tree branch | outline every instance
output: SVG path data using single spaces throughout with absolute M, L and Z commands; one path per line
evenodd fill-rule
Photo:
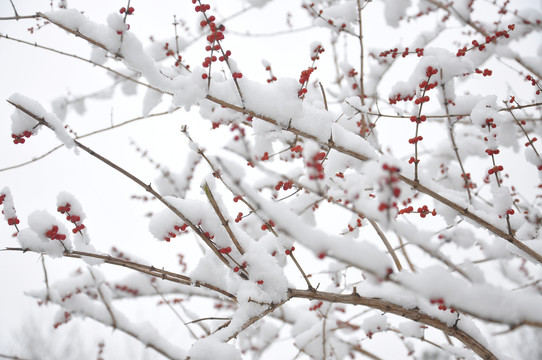
M 411 309 L 407 309 L 403 307 L 381 299 L 364 297 L 357 294 L 358 293 L 348 295 L 338 294 L 319 291 L 314 291 L 290 289 L 289 294 L 290 298 L 303 298 L 313 300 L 319 300 L 334 303 L 340 303 L 366 306 L 380 310 L 386 313 L 390 313 L 422 323 L 443 331 L 447 334 L 456 338 L 477 354 L 484 359 L 493 360 L 499 359 L 488 349 L 467 333 L 455 327 L 446 325 L 445 323 L 421 312 L 418 308 Z
M 154 277 L 188 286 L 201 287 L 217 292 L 236 302 L 237 302 L 236 296 L 224 290 L 212 285 L 196 281 L 186 276 L 154 267 L 134 262 L 124 259 L 116 258 L 106 255 L 77 251 L 70 252 L 64 252 L 63 256 L 81 259 L 85 257 L 89 257 L 99 259 L 106 263 L 131 269 Z M 28 251 L 32 251 L 31 249 L 13 248 L 8 247 L 1 250 L 0 251 L 19 251 L 24 253 Z

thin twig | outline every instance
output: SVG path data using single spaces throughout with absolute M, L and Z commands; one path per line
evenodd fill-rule
M 459 154 L 459 150 L 457 146 L 455 141 L 454 130 L 454 123 L 452 123 L 451 117 L 449 111 L 449 105 L 445 97 L 446 92 L 445 89 L 445 84 L 441 84 L 442 91 L 443 95 L 443 101 L 447 117 L 449 134 L 453 149 L 462 172 L 463 181 L 464 181 L 468 196 L 469 204 L 472 200 L 470 189 L 470 185 L 469 176 L 466 172 L 464 168 L 462 160 Z M 442 70 L 440 73 L 441 80 L 442 82 Z
M 293 254 L 293 253 L 294 252 L 290 251 L 289 255 L 298 269 L 301 273 L 304 279 L 307 284 L 309 290 L 315 289 L 314 288 L 311 284 L 306 274 L 301 266 Z
M 229 225 L 228 220 L 226 220 L 214 197 L 211 190 L 206 182 L 202 187 L 217 216 L 218 216 L 220 220 L 222 225 L 226 230 L 232 241 L 242 256 L 245 253 L 241 245 Z
M 393 118 L 409 119 L 411 115 L 385 114 L 380 112 L 376 113 L 368 111 L 363 110 L 351 104 L 347 101 L 345 101 L 349 106 L 361 113 L 368 115 L 380 117 Z M 470 117 L 471 113 L 466 113 L 462 114 L 448 114 L 426 115 L 426 119 L 441 119 L 451 117 L 459 118 L 463 118 Z M 508 111 L 508 112 L 513 110 L 533 107 L 537 107 L 542 106 L 542 102 L 540 102 L 531 104 L 521 105 L 509 108 L 502 108 L 496 110 L 499 112 Z M 538 119 L 531 119 L 534 120 L 540 120 Z M 529 120 L 528 118 L 524 120 Z
M 29 19 L 38 18 L 41 16 L 35 15 L 27 15 L 21 16 L 15 15 L 17 16 L 9 17 L 0 17 L 0 21 L 9 20 L 17 20 L 17 21 L 21 19 Z
M 402 270 L 402 266 L 395 252 L 395 251 L 389 242 L 387 238 L 376 222 L 372 219 L 368 219 L 369 222 L 381 239 L 392 258 L 399 272 L 400 271 Z
M 439 349 L 444 351 L 444 349 L 439 345 L 433 342 L 422 337 L 423 338 L 415 338 L 423 342 L 425 342 Z M 388 328 L 387 331 L 390 331 L 396 333 L 400 339 L 401 338 L 403 341 L 406 340 L 406 339 L 402 333 L 399 329 L 392 328 Z M 453 345 L 451 342 L 450 345 Z
M 326 325 L 329 312 L 331 308 L 331 306 L 328 306 L 324 315 L 323 313 L 322 330 L 322 341 L 323 355 L 323 359 L 325 360 L 327 359 L 326 342 Z
M 369 352 L 361 347 L 361 345 L 357 344 L 351 344 L 347 343 L 352 346 L 351 347 L 352 350 L 361 354 L 371 359 L 376 360 L 381 360 L 383 359 Z
M 513 111 L 511 110 L 517 109 L 517 107 L 513 108 L 510 108 L 507 101 L 503 101 L 503 102 L 508 110 L 510 110 L 510 114 L 513 118 L 516 123 L 520 128 L 527 139 L 529 145 L 533 150 L 538 158 L 540 159 L 541 157 L 539 153 L 534 145 L 534 143 L 525 129 L 521 123 L 516 117 Z
M 325 109 L 328 110 L 328 105 L 325 91 L 323 86 L 321 82 L 319 82 L 319 85 L 321 90 L 324 103 Z
M 179 60 L 180 55 L 179 48 L 179 41 L 178 43 L 179 36 L 177 30 L 177 25 L 179 24 L 176 19 L 176 15 L 174 13 L 174 21 L 172 25 L 174 25 L 175 38 L 176 52 L 177 56 L 177 60 Z
M 47 270 L 45 264 L 45 259 L 43 255 L 41 255 L 42 269 L 43 267 L 44 276 L 44 280 L 46 287 L 46 296 L 45 301 L 46 303 L 50 301 L 51 297 L 50 296 L 50 289 L 49 285 L 48 278 Z
M 365 103 L 364 80 L 364 52 L 363 39 L 362 16 L 362 11 L 361 0 L 357 0 L 358 20 L 359 35 L 360 53 L 360 70 L 359 74 L 360 78 L 360 92 L 361 102 L 363 106 Z
M 229 342 L 231 340 L 235 338 L 242 332 L 250 326 L 259 320 L 263 318 L 273 311 L 281 306 L 289 300 L 287 299 L 278 303 L 269 305 L 266 310 L 262 311 L 260 314 L 253 316 L 250 318 L 242 325 L 230 335 L 228 337 L 225 341 L 225 342 Z
M 18 13 L 14 4 L 12 0 L 10 0 L 10 3 L 13 9 L 14 13 L 16 17 L 19 17 Z
M 13 360 L 29 360 L 31 359 L 23 358 L 13 355 L 10 355 L 0 354 L 0 358 L 3 358 Z
M 160 113 L 156 113 L 145 116 L 137 117 L 123 122 L 100 129 L 81 135 L 75 137 L 75 139 L 80 139 L 104 132 L 106 132 L 131 123 L 137 121 L 158 116 L 166 115 L 175 112 L 181 108 L 176 108 L 169 111 L 165 111 Z M 32 163 L 40 160 L 46 157 L 65 145 L 61 144 L 53 148 L 47 152 L 37 157 L 32 158 L 31 160 L 14 165 L 0 169 L 0 173 L 1 172 L 14 169 L 19 168 Z
M 115 329 L 117 328 L 117 323 L 116 318 L 114 315 L 112 307 L 108 300 L 104 295 L 101 289 L 101 287 L 102 283 L 97 281 L 97 280 L 91 267 L 88 267 L 88 270 L 96 285 L 96 289 L 109 314 L 111 318 L 112 327 Z
M 203 321 L 214 320 L 221 320 L 219 321 L 231 320 L 231 318 L 227 317 L 205 317 L 207 318 L 202 318 L 191 321 L 185 324 L 193 324 L 198 323 Z
M 400 244 L 401 250 L 403 253 L 403 255 L 407 261 L 412 272 L 414 272 L 416 271 L 414 266 L 409 257 L 406 251 L 406 245 L 405 247 L 401 236 L 397 236 Z
M 167 305 L 169 308 L 174 314 L 186 327 L 194 339 L 198 340 L 199 338 L 188 325 L 181 316 L 170 303 L 165 297 L 162 292 L 159 291 L 155 284 L 151 281 L 150 283 L 153 288 L 158 295 L 160 296 L 163 301 L 163 303 Z

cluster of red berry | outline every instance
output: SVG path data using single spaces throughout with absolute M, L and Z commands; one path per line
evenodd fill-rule
M 173 237 L 174 239 L 177 235 L 177 233 L 185 232 L 188 226 L 187 224 L 184 224 L 180 226 L 178 225 L 174 225 L 173 229 L 175 230 L 171 231 L 168 231 L 167 235 L 163 237 L 166 242 L 170 242 Z
M 13 225 L 15 226 L 19 224 L 20 223 L 19 219 L 15 216 L 13 216 L 7 219 L 8 225 Z M 6 201 L 6 196 L 12 196 L 4 193 L 3 192 L 0 196 L 0 205 L 4 205 L 4 208 L 5 210 L 5 206 L 4 201 Z M 15 214 L 15 211 L 12 207 L 11 212 L 11 213 Z M 4 210 L 3 209 L 1 214 L 5 214 Z
M 81 223 L 82 224 L 78 224 L 78 222 L 82 220 L 81 219 L 80 215 L 72 214 L 70 214 L 71 209 L 71 205 L 67 202 L 65 205 L 57 207 L 57 211 L 62 214 L 67 214 L 66 219 L 67 220 L 73 223 L 76 226 L 71 231 L 75 234 L 85 229 L 85 225 Z
M 316 69 L 315 63 L 320 57 L 318 56 L 326 50 L 318 43 L 311 52 L 312 65 L 305 70 L 302 71 L 299 80 L 301 87 L 298 92 L 298 97 L 303 99 L 307 92 L 307 88 L 309 80 L 311 75 Z
M 484 43 L 480 43 L 476 40 L 472 40 L 472 45 L 473 45 L 470 49 L 465 46 L 457 51 L 456 56 L 458 57 L 465 56 L 467 52 L 477 48 L 479 51 L 483 51 L 485 49 L 486 45 L 492 42 L 496 41 L 496 39 L 500 37 L 509 38 L 509 32 L 514 30 L 516 24 L 508 25 L 508 30 L 497 31 L 491 36 L 486 36 Z
M 485 77 L 486 76 L 491 76 L 492 74 L 492 70 L 488 69 L 487 68 L 482 71 L 481 69 L 476 68 L 475 71 L 477 74 L 481 74 Z
M 408 95 L 404 96 L 403 94 L 399 93 L 397 94 L 391 98 L 388 99 L 390 104 L 397 104 L 397 102 L 402 101 L 412 101 L 414 98 L 415 94 L 412 95 Z
M 122 285 L 116 284 L 115 287 L 115 289 L 120 291 L 128 293 L 135 296 L 138 294 L 139 290 L 134 288 L 132 288 L 126 285 Z
M 30 131 L 26 130 L 21 134 L 12 134 L 11 136 L 13 139 L 14 144 L 24 144 L 25 142 L 25 138 L 28 138 L 34 134 Z
M 268 63 L 265 67 L 265 70 L 269 72 L 270 77 L 271 78 L 267 79 L 267 83 L 271 83 L 272 82 L 277 81 L 277 79 L 275 75 L 273 73 L 270 65 Z
M 195 7 L 195 11 L 203 14 L 204 19 L 200 23 L 201 28 L 209 27 L 210 33 L 206 38 L 208 43 L 205 48 L 211 54 L 205 58 L 202 66 L 209 69 L 208 73 L 202 74 L 202 79 L 210 79 L 211 63 L 218 61 L 226 63 L 232 74 L 234 81 L 243 77 L 242 73 L 237 71 L 233 71 L 228 60 L 231 55 L 231 50 L 224 50 L 220 42 L 225 39 L 224 31 L 226 30 L 224 24 L 216 25 L 216 17 L 213 15 L 208 16 L 207 11 L 211 9 L 211 5 L 202 3 L 200 0 L 192 0 L 193 4 L 199 3 Z M 221 55 L 217 56 L 213 54 L 215 51 L 219 51 Z
M 363 219 L 359 218 L 357 219 L 356 220 L 356 224 L 354 226 L 356 227 L 354 227 L 350 224 L 347 225 L 348 227 L 349 232 L 352 232 L 356 229 L 354 228 L 358 228 L 362 227 L 362 220 Z
M 388 187 L 391 187 L 393 197 L 398 198 L 401 193 L 401 189 L 396 185 L 399 181 L 398 172 L 399 174 L 400 169 L 394 166 L 391 166 L 386 163 L 382 165 L 382 169 L 388 173 L 381 180 L 381 185 Z M 391 199 L 387 202 L 381 202 L 378 208 L 379 211 L 385 211 L 391 208 L 395 208 L 397 205 L 397 203 Z
M 289 180 L 285 182 L 281 181 L 279 181 L 274 187 L 276 191 L 279 191 L 280 189 L 287 190 L 291 189 L 293 186 L 293 181 Z
M 536 94 L 536 95 L 540 95 L 541 93 L 541 87 L 535 79 L 535 78 L 530 75 L 527 75 L 525 78 L 526 80 L 531 82 L 531 84 L 533 87 L 537 87 Z
M 71 318 L 71 314 L 69 312 L 65 311 L 64 314 L 64 318 L 60 321 L 54 323 L 53 327 L 56 329 L 61 325 L 67 323 Z
M 56 225 L 53 225 L 45 234 L 46 237 L 51 239 L 52 240 L 58 240 L 62 241 L 66 239 L 66 235 L 64 234 L 58 233 L 59 229 L 60 228 Z
M 320 300 L 319 302 L 309 308 L 310 311 L 315 311 L 320 308 L 323 304 L 322 300 L 321 302 Z
M 128 9 L 125 7 L 123 7 L 119 10 L 120 14 L 122 14 L 126 13 L 128 15 L 132 15 L 134 13 L 134 9 L 133 7 L 129 7 Z
M 418 57 L 422 57 L 424 54 L 424 48 L 417 48 L 416 47 L 415 52 L 410 51 L 408 47 L 406 47 L 404 51 L 401 52 L 401 56 L 404 58 L 410 54 L 414 54 L 415 53 Z M 396 48 L 388 50 L 381 52 L 380 51 L 379 57 L 387 57 L 388 55 L 392 55 L 390 56 L 395 59 L 398 55 L 400 51 Z
M 295 249 L 295 248 L 293 245 L 290 249 L 286 249 L 285 252 L 286 255 L 290 255 Z
M 323 161 L 326 157 L 326 153 L 324 152 L 316 152 L 306 163 L 307 168 L 313 169 L 311 170 L 313 171 L 309 171 L 309 179 L 313 180 L 320 179 L 324 179 L 325 175 L 324 172 Z
M 431 299 L 430 302 L 432 304 L 438 304 L 438 309 L 444 311 L 445 311 L 449 308 L 448 307 L 444 305 L 444 301 L 442 298 L 438 298 L 436 299 Z M 450 312 L 453 313 L 458 311 L 455 308 L 451 307 L 450 307 Z
M 235 266 L 233 270 L 235 272 L 237 272 L 242 268 L 245 269 L 247 266 L 247 262 L 244 262 L 241 264 L 241 268 L 238 266 Z
M 261 227 L 261 229 L 265 231 L 265 230 L 269 230 L 269 226 L 274 228 L 275 224 L 273 220 L 270 220 L 266 223 L 268 224 L 263 224 Z
M 230 248 L 229 246 L 225 248 L 222 248 L 218 251 L 222 254 L 228 254 L 232 251 L 231 246 Z
M 313 17 L 320 18 L 340 32 L 345 30 L 347 25 L 345 24 L 347 23 L 341 23 L 340 26 L 335 25 L 335 22 L 330 18 L 323 16 L 323 10 L 318 10 L 314 9 L 315 5 L 316 4 L 312 3 L 308 5 L 304 4 L 303 3 L 302 8 L 309 10 L 309 12 Z

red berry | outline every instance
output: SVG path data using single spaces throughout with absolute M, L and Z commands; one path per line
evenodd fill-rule
M 223 248 L 218 251 L 223 254 L 227 254 L 231 252 L 232 248 L 231 250 L 231 247 L 225 247 L 227 248 Z

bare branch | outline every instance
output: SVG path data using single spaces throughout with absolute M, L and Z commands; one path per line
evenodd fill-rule
M 101 287 L 102 283 L 97 281 L 97 280 L 91 267 L 88 267 L 88 270 L 95 283 L 96 287 L 96 289 L 99 295 L 101 300 L 106 308 L 111 318 L 112 327 L 115 329 L 117 328 L 117 323 L 113 310 L 112 306 L 109 302 L 109 301 L 104 295 L 101 289 Z
M 151 285 L 156 292 L 161 298 L 162 300 L 180 321 L 182 323 L 186 326 L 187 329 L 194 339 L 198 340 L 198 337 L 188 325 L 189 323 L 186 322 L 165 297 L 161 291 L 157 288 L 155 284 L 151 282 Z
M 223 215 L 207 183 L 206 182 L 203 186 L 204 191 L 216 214 L 219 218 L 223 227 L 225 228 L 232 241 L 242 256 L 243 253 L 244 255 L 244 251 L 230 227 L 227 221 Z
M 0 354 L 0 358 L 3 358 L 13 360 L 31 360 L 29 359 L 20 357 L 13 355 Z
M 232 294 L 215 286 L 197 281 L 195 281 L 188 277 L 183 275 L 161 269 L 151 266 L 141 264 L 124 259 L 116 258 L 106 255 L 77 251 L 76 251 L 65 252 L 63 256 L 81 259 L 85 257 L 89 257 L 99 259 L 106 263 L 131 269 L 157 278 L 189 286 L 203 287 L 221 294 L 229 298 L 234 301 L 237 301 L 236 297 Z M 11 248 L 7 247 L 0 251 L 15 251 L 26 252 L 30 249 L 16 248 Z

